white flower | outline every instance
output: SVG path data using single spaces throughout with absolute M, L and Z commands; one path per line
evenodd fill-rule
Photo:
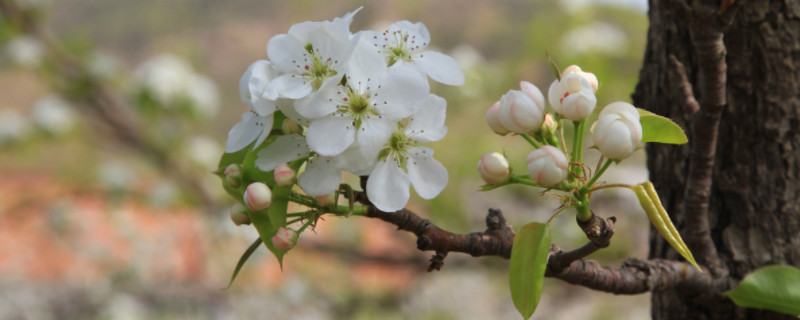
M 20 140 L 26 136 L 30 131 L 30 121 L 23 115 L 12 109 L 2 109 L 0 112 L 0 145 L 10 142 Z
M 577 121 L 583 120 L 591 114 L 595 107 L 597 101 L 594 93 L 594 89 L 588 80 L 582 76 L 576 73 L 569 73 L 562 77 L 560 81 L 557 79 L 552 83 L 548 91 L 548 99 L 555 112 L 570 120 Z
M 526 159 L 528 172 L 529 172 L 531 179 L 544 186 L 551 187 L 556 185 L 566 178 L 569 164 L 565 154 L 558 148 L 549 145 L 545 145 L 531 152 Z
M 520 85 L 524 91 L 516 90 L 511 90 L 504 95 L 500 101 L 500 108 L 498 112 L 498 118 L 502 126 L 513 132 L 521 134 L 525 133 L 529 133 L 540 128 L 544 120 L 545 108 L 544 97 L 539 89 L 535 86 L 523 80 Z
M 44 45 L 34 37 L 25 35 L 27 36 L 23 36 L 17 37 L 8 42 L 5 49 L 7 54 L 12 61 L 23 67 L 37 67 L 40 65 L 45 53 Z
M 143 87 L 151 91 L 155 99 L 166 107 L 170 107 L 177 102 L 186 101 L 180 99 L 188 99 L 192 106 L 200 115 L 208 117 L 216 113 L 219 102 L 219 95 L 216 85 L 207 77 L 195 73 L 187 62 L 175 56 L 167 54 L 163 54 L 154 57 L 143 63 L 135 70 L 134 74 Z
M 641 143 L 642 137 L 642 128 L 639 120 L 640 118 L 638 111 L 633 105 L 623 102 L 615 102 L 608 105 L 601 111 L 597 123 L 592 127 L 593 141 L 595 146 L 607 158 L 615 160 L 621 160 L 630 156 Z
M 254 147 L 260 145 L 268 136 L 272 128 L 274 120 L 274 113 L 276 109 L 276 101 L 267 99 L 263 97 L 263 93 L 270 81 L 278 76 L 278 72 L 270 62 L 265 60 L 258 60 L 249 66 L 241 78 L 239 84 L 240 96 L 242 101 L 248 104 L 250 110 L 242 115 L 242 120 L 229 131 L 228 138 L 226 142 L 226 152 L 230 153 L 240 150 L 251 143 L 255 140 L 257 141 Z M 285 104 L 289 104 L 289 101 L 281 101 Z
M 497 185 L 507 181 L 510 176 L 509 164 L 506 158 L 502 154 L 495 152 L 485 152 L 482 156 L 478 163 L 478 170 L 481 177 L 487 184 Z
M 186 149 L 185 152 L 189 159 L 206 169 L 212 170 L 216 168 L 218 164 L 221 151 L 218 143 L 210 138 L 202 136 L 197 136 L 190 139 L 186 145 Z
M 412 184 L 416 192 L 424 199 L 431 199 L 440 193 L 447 184 L 448 176 L 446 168 L 438 161 L 433 158 L 433 150 L 427 147 L 415 146 L 416 143 L 429 142 L 440 140 L 446 134 L 447 129 L 444 125 L 446 105 L 446 100 L 434 95 L 430 95 L 425 104 L 417 113 L 413 115 L 404 129 L 399 129 L 393 133 L 381 154 L 381 158 L 370 173 L 367 185 L 367 194 L 371 202 L 380 210 L 386 212 L 392 212 L 402 209 L 406 204 L 410 196 L 409 188 Z
M 438 52 L 425 50 L 430 41 L 430 35 L 423 22 L 414 23 L 404 20 L 390 25 L 385 33 L 374 31 L 363 31 L 365 39 L 371 42 L 373 47 L 384 56 L 389 66 L 410 67 L 438 82 L 449 85 L 463 85 L 465 80 L 464 75 L 457 61 L 451 57 Z
M 297 111 L 304 116 L 317 119 L 311 122 L 306 133 L 308 144 L 313 151 L 325 156 L 336 156 L 352 145 L 357 145 L 366 157 L 377 153 L 397 127 L 398 121 L 413 114 L 423 103 L 429 94 L 429 87 L 426 79 L 418 73 L 407 69 L 398 69 L 378 75 L 368 76 L 348 76 L 346 87 L 336 83 L 329 83 L 323 86 L 318 93 L 297 102 Z
M 73 128 L 75 123 L 75 117 L 69 103 L 60 97 L 51 95 L 38 99 L 34 104 L 31 114 L 33 121 L 37 126 L 54 135 L 63 134 L 67 132 Z
M 260 170 L 267 172 L 275 170 L 282 164 L 306 157 L 311 157 L 306 164 L 305 170 L 300 175 L 297 180 L 297 184 L 303 189 L 306 194 L 313 196 L 319 196 L 331 193 L 337 189 L 341 181 L 341 171 L 338 164 L 342 161 L 337 157 L 328 157 L 316 155 L 312 155 L 304 137 L 298 134 L 291 134 L 278 137 L 278 138 L 259 152 L 255 164 Z
M 358 41 L 358 37 L 350 37 L 349 24 L 357 10 L 333 21 L 312 22 L 308 21 L 293 25 L 286 34 L 277 35 L 270 39 L 267 46 L 267 55 L 282 75 L 271 81 L 263 97 L 274 100 L 281 97 L 292 99 L 299 99 L 305 97 L 328 82 L 338 83 L 346 71 L 345 67 L 352 52 Z

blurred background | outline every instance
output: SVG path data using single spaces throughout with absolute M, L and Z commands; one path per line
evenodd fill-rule
M 269 251 L 261 249 L 252 256 L 230 289 L 225 289 L 239 257 L 258 235 L 252 226 L 234 227 L 227 212 L 231 204 L 213 172 L 223 151 L 227 133 L 247 108 L 238 98 L 238 80 L 250 62 L 266 58 L 266 42 L 274 35 L 286 32 L 291 24 L 307 20 L 328 20 L 362 6 L 350 30 L 382 30 L 396 20 L 423 21 L 430 31 L 432 49 L 452 55 L 460 62 L 468 79 L 463 87 L 448 87 L 432 83 L 432 91 L 448 100 L 448 136 L 431 146 L 450 173 L 450 182 L 440 196 L 430 202 L 412 197 L 409 207 L 449 231 L 465 233 L 484 230 L 486 210 L 499 207 L 517 228 L 528 222 L 547 220 L 559 203 L 536 188 L 507 187 L 487 192 L 476 192 L 482 182 L 476 171 L 476 162 L 485 151 L 506 152 L 514 169 L 521 172 L 530 146 L 520 138 L 495 136 L 484 122 L 484 110 L 524 79 L 546 91 L 554 77 L 546 59 L 546 51 L 563 68 L 574 63 L 599 77 L 598 107 L 617 100 L 630 101 L 644 52 L 647 24 L 645 1 L 517 0 L 368 1 L 142 0 L 16 0 L 16 4 L 52 35 L 43 42 L 38 31 L 15 27 L 10 18 L 0 21 L 0 319 L 252 319 L 518 319 L 508 291 L 507 260 L 450 254 L 440 272 L 425 273 L 430 253 L 416 251 L 414 237 L 380 221 L 361 218 L 328 218 L 301 236 L 298 246 L 285 257 L 283 271 Z M 534 319 L 640 319 L 649 317 L 649 295 L 614 296 L 548 279 Z M 591 207 L 601 216 L 618 216 L 617 233 L 611 246 L 589 257 L 617 267 L 625 257 L 647 257 L 648 222 L 630 191 L 613 189 L 595 193 Z M 611 167 L 602 180 L 636 184 L 648 178 L 642 150 L 618 166 Z M 568 250 L 587 241 L 569 213 L 553 223 L 553 243 Z M 589 149 L 587 163 L 594 164 L 600 154 Z M 123 108 L 98 109 L 103 103 Z

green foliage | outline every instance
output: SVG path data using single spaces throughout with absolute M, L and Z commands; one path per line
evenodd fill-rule
M 549 225 L 536 222 L 525 225 L 515 236 L 510 262 L 509 277 L 512 300 L 516 308 L 525 319 L 529 319 L 537 307 L 540 297 L 547 264 L 547 258 L 549 251 L 551 235 Z
M 753 272 L 744 278 L 738 287 L 724 293 L 722 293 L 732 299 L 738 306 L 752 308 L 772 310 L 792 315 L 800 315 L 800 269 L 786 265 L 774 265 L 761 268 Z
M 638 109 L 640 114 L 640 121 L 643 131 L 642 142 L 653 142 L 669 144 L 684 144 L 688 142 L 688 140 L 682 128 L 670 119 L 663 117 L 642 109 Z
M 232 275 L 228 285 L 225 289 L 229 289 L 233 283 L 236 277 L 245 263 L 249 258 L 260 246 L 263 241 L 260 237 L 254 241 L 242 255 L 239 260 Z

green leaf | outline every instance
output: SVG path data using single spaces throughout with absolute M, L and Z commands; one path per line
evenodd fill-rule
M 653 114 L 640 114 L 640 121 L 643 131 L 642 142 L 654 142 L 670 144 L 683 144 L 688 142 L 688 139 L 680 126 L 668 118 Z
M 550 244 L 551 233 L 548 224 L 535 222 L 524 226 L 515 236 L 510 262 L 509 277 L 512 300 L 516 308 L 525 319 L 530 318 L 537 306 L 540 298 L 547 262 Z
M 245 263 L 249 258 L 260 246 L 263 242 L 260 237 L 254 241 L 242 255 L 237 263 L 237 264 L 229 282 L 229 284 L 224 290 L 229 289 L 234 281 L 239 272 Z
M 735 304 L 742 307 L 762 309 L 767 309 L 793 315 L 800 315 L 800 269 L 786 265 L 774 265 L 761 268 L 746 276 L 738 286 L 732 290 L 722 293 L 734 301 Z

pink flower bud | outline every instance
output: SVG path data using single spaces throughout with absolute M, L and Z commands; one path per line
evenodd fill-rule
M 282 164 L 274 169 L 274 179 L 277 186 L 290 186 L 294 184 L 296 175 L 294 170 L 286 164 Z
M 499 118 L 499 114 L 500 104 L 501 103 L 497 102 L 487 109 L 486 114 L 486 121 L 490 128 L 496 133 L 500 135 L 507 135 L 510 131 L 501 124 Z
M 266 184 L 259 182 L 249 184 L 244 194 L 244 202 L 253 212 L 257 212 L 263 210 L 271 205 L 272 197 L 272 192 Z
M 552 116 L 548 113 L 549 114 L 545 114 L 545 117 L 543 122 L 542 129 L 544 132 L 545 137 L 551 136 L 555 134 L 558 129 L 558 123 L 556 123 Z
M 592 129 L 592 136 L 595 147 L 606 157 L 618 161 L 628 157 L 634 152 L 641 142 L 643 134 L 638 112 L 634 106 L 628 103 L 622 102 L 615 102 L 608 105 L 602 110 L 596 123 Z
M 506 182 L 510 176 L 509 164 L 506 158 L 502 154 L 495 152 L 488 152 L 483 154 L 478 163 L 478 170 L 482 179 L 488 184 L 496 185 Z
M 500 109 L 498 113 L 500 123 L 506 128 L 513 132 L 521 134 L 531 132 L 540 128 L 544 119 L 544 105 L 538 105 L 533 97 L 528 93 L 518 90 L 510 90 L 500 99 Z
M 568 172 L 569 164 L 565 154 L 559 149 L 553 146 L 545 145 L 531 152 L 527 158 L 527 168 L 530 175 L 531 179 L 544 186 L 548 187 L 552 187 L 556 185 L 566 178 Z
M 548 91 L 548 99 L 554 111 L 569 120 L 578 121 L 582 120 L 589 116 L 595 108 L 597 100 L 594 94 L 594 90 L 590 83 L 583 76 L 573 73 L 569 73 L 559 80 L 555 80 L 551 85 Z
M 247 215 L 245 206 L 240 203 L 236 203 L 231 207 L 230 212 L 230 217 L 234 224 L 238 226 L 244 224 L 250 224 L 251 222 L 249 216 Z
M 289 250 L 294 247 L 297 241 L 298 236 L 296 230 L 280 227 L 275 235 L 271 239 L 273 245 L 276 249 L 285 251 Z
M 336 196 L 335 192 L 330 194 L 320 196 L 316 196 L 315 198 L 320 206 L 326 206 L 335 204 L 336 199 L 335 194 Z
M 568 74 L 572 73 L 577 74 L 586 79 L 593 89 L 594 92 L 596 92 L 598 88 L 599 83 L 597 78 L 595 74 L 581 71 L 581 68 L 576 65 L 571 65 L 565 69 L 562 73 L 562 78 Z
M 228 184 L 235 188 L 239 187 L 241 184 L 241 179 L 242 175 L 240 166 L 236 164 L 230 164 L 224 169 L 223 173 Z

